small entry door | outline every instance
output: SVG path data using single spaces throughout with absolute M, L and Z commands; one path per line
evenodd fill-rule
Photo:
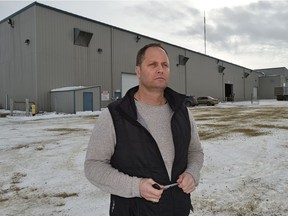
M 233 88 L 233 84 L 229 84 L 225 83 L 225 100 L 228 101 L 234 101 L 234 95 Z
M 84 92 L 83 95 L 83 111 L 93 111 L 93 92 Z

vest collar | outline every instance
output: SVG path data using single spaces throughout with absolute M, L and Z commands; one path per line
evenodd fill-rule
M 137 120 L 137 114 L 136 107 L 134 99 L 134 94 L 138 91 L 139 87 L 140 86 L 136 86 L 128 90 L 126 94 L 120 102 L 119 107 L 122 113 L 128 116 L 129 116 L 135 120 Z M 168 87 L 166 87 L 166 89 L 164 91 L 164 95 L 169 105 L 173 111 L 174 112 L 182 106 L 184 102 L 185 96 L 185 95 L 178 93 L 175 91 Z

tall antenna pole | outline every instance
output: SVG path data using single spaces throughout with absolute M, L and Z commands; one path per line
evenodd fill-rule
M 206 23 L 205 10 L 204 12 L 204 49 L 206 55 Z

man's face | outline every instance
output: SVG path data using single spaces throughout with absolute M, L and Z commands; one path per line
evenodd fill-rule
M 165 89 L 168 85 L 170 75 L 169 60 L 167 55 L 164 50 L 158 47 L 151 47 L 146 50 L 143 60 L 142 64 L 140 66 L 136 66 L 136 73 L 139 79 L 139 84 L 148 89 Z

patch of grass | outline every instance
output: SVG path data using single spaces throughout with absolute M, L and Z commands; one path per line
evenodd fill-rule
M 225 128 L 229 127 L 229 125 L 223 124 L 204 124 L 202 125 L 206 127 L 219 128 Z
M 47 131 L 51 131 L 62 132 L 73 132 L 82 131 L 86 131 L 86 129 L 80 128 L 50 128 L 52 129 L 47 129 Z
M 70 193 L 62 192 L 64 193 L 60 193 L 53 195 L 53 197 L 64 198 L 73 197 L 74 196 L 78 196 L 78 194 L 76 193 Z
M 251 137 L 255 137 L 269 134 L 269 130 L 260 130 L 263 129 L 267 129 L 271 128 L 276 129 L 288 130 L 288 126 L 284 125 L 275 125 L 275 122 L 288 118 L 288 109 L 281 107 L 247 107 L 243 106 L 241 107 L 237 107 L 226 109 L 215 108 L 199 109 L 195 109 L 191 110 L 194 117 L 199 128 L 199 135 L 201 140 L 206 140 L 213 139 L 221 137 L 226 137 L 234 133 L 241 133 L 245 136 Z M 212 123 L 205 123 L 205 121 L 212 121 Z
M 54 206 L 60 207 L 61 206 L 65 206 L 65 203 L 58 203 Z
M 8 198 L 0 198 L 0 203 L 3 202 L 5 202 L 9 200 Z
M 15 184 L 20 183 L 22 178 L 27 176 L 27 174 L 23 173 L 15 172 L 17 173 L 14 173 L 11 179 L 12 183 Z
M 11 148 L 13 150 L 15 150 L 23 148 L 27 148 L 30 146 L 27 144 L 20 144 L 16 146 Z
M 194 117 L 197 122 L 200 121 L 207 121 L 211 119 L 210 117 Z
M 216 138 L 222 136 L 222 134 L 218 133 L 211 132 L 205 131 L 199 131 L 199 134 L 200 140 L 207 140 Z
M 270 134 L 267 132 L 263 132 L 255 129 L 247 128 L 236 128 L 231 131 L 235 132 L 242 133 L 247 136 L 253 137 L 256 136 L 260 136 Z
M 288 130 L 288 126 L 283 126 L 266 124 L 255 124 L 254 126 L 258 128 L 266 128 L 277 129 L 281 129 Z
M 38 198 L 45 198 L 49 197 L 49 195 L 45 193 L 38 195 Z
M 53 132 L 59 132 L 61 136 L 62 135 L 66 135 L 74 132 L 84 132 L 88 131 L 87 129 L 79 128 L 50 128 L 45 130 Z
M 1 189 L 0 192 L 0 194 L 4 194 L 12 192 L 18 192 L 22 190 L 22 189 L 18 187 L 13 184 L 14 185 L 9 186 L 11 187 L 6 189 Z
M 90 115 L 92 116 L 88 115 L 86 116 L 81 117 L 83 118 L 90 119 L 94 120 L 98 118 L 100 116 L 98 115 L 92 115 L 94 116 Z

